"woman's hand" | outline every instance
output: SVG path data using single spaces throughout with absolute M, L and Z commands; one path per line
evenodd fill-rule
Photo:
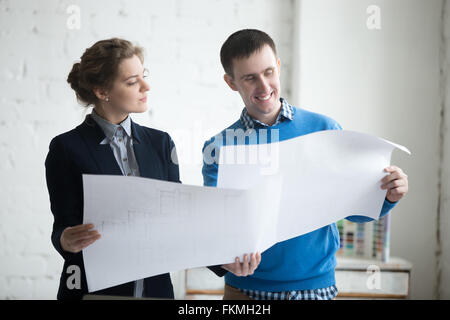
M 72 227 L 67 227 L 61 235 L 60 240 L 61 247 L 68 252 L 77 253 L 79 252 L 97 240 L 101 238 L 101 236 L 97 230 L 89 230 L 95 227 L 93 224 L 83 224 Z
M 261 255 L 258 251 L 256 254 L 251 253 L 250 257 L 250 261 L 248 260 L 248 256 L 246 253 L 244 256 L 244 260 L 241 264 L 239 257 L 236 257 L 235 262 L 230 264 L 222 265 L 221 267 L 237 276 L 245 276 L 252 275 L 258 266 L 261 261 Z

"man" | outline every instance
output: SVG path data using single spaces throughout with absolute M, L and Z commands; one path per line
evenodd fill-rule
M 276 130 L 279 141 L 323 130 L 342 130 L 341 126 L 331 118 L 292 106 L 284 99 L 280 97 L 280 63 L 273 40 L 266 33 L 256 30 L 241 30 L 231 35 L 224 43 L 221 50 L 221 61 L 225 72 L 224 79 L 230 88 L 239 93 L 245 105 L 239 120 L 218 135 L 206 142 L 203 149 L 204 155 L 203 176 L 205 186 L 216 186 L 218 169 L 217 161 L 220 147 L 227 144 L 237 144 L 236 139 L 225 139 L 231 130 L 245 132 L 247 136 L 256 135 L 256 139 L 247 139 L 254 141 L 264 140 L 270 143 L 270 134 Z M 335 223 L 307 234 L 275 244 L 261 255 L 261 259 L 252 264 L 247 261 L 243 265 L 252 271 L 247 274 L 234 271 L 239 267 L 231 265 L 210 267 L 219 277 L 225 274 L 225 290 L 224 299 L 334 299 L 338 292 L 335 283 L 336 252 L 339 247 L 339 234 Z M 408 191 L 408 182 L 407 177 L 400 168 L 393 166 L 385 169 L 387 174 L 382 181 L 382 188 L 388 191 L 379 217 L 385 216 Z M 350 216 L 348 220 L 361 223 L 371 221 L 370 217 Z M 269 139 L 260 139 L 260 132 L 269 135 Z

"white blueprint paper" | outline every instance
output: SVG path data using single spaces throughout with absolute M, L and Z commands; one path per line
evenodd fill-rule
M 218 180 L 218 187 L 241 189 L 247 189 L 261 184 L 267 176 L 275 175 L 280 176 L 282 189 L 277 223 L 277 242 L 310 232 L 352 215 L 360 215 L 378 219 L 386 194 L 386 190 L 381 189 L 381 179 L 388 174 L 383 170 L 390 165 L 392 151 L 396 148 L 410 154 L 407 148 L 377 137 L 351 131 L 329 130 L 322 131 L 277 143 L 274 150 L 270 150 L 271 145 L 250 145 L 245 146 L 246 162 L 239 164 L 237 152 L 242 152 L 242 147 L 228 146 L 222 147 L 220 153 Z
M 206 187 L 184 185 L 176 183 L 136 177 L 97 175 L 83 175 L 84 193 L 84 223 L 92 223 L 103 237 L 82 251 L 83 255 L 89 292 L 96 291 L 123 283 L 167 272 L 202 266 L 229 263 L 237 256 L 252 252 L 261 251 L 260 246 L 265 244 L 264 233 L 269 216 L 277 214 L 278 203 L 271 200 L 275 196 L 267 184 L 251 190 L 229 190 Z
M 348 131 L 322 131 L 271 145 L 277 152 L 262 152 L 266 157 L 254 164 L 225 164 L 223 157 L 226 151 L 232 154 L 234 146 L 222 148 L 218 179 L 218 188 L 193 186 L 137 177 L 94 175 L 83 175 L 84 193 L 84 223 L 93 223 L 103 237 L 83 250 L 83 254 L 89 292 L 95 291 L 127 282 L 163 273 L 201 266 L 221 264 L 233 262 L 235 257 L 247 253 L 265 250 L 278 242 L 307 233 L 353 214 L 378 218 L 386 192 L 380 189 L 382 178 L 387 174 L 382 170 L 389 165 L 392 150 L 397 147 L 407 152 L 406 148 L 376 137 Z M 255 144 L 244 148 L 258 148 Z M 267 166 L 276 162 L 277 166 Z

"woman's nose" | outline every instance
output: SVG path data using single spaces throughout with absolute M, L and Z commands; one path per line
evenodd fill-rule
M 150 86 L 146 80 L 142 80 L 141 91 L 148 91 L 150 90 Z

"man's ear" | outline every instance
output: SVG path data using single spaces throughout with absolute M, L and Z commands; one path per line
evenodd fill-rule
M 227 74 L 227 73 L 224 75 L 224 79 L 225 81 L 228 85 L 233 91 L 238 91 L 238 90 L 234 82 L 234 81 L 233 77 Z
M 105 89 L 96 87 L 96 88 L 93 89 L 93 91 L 96 96 L 99 100 L 106 100 L 108 97 L 108 93 Z
M 280 59 L 277 59 L 278 74 L 279 76 L 281 73 L 281 63 Z

